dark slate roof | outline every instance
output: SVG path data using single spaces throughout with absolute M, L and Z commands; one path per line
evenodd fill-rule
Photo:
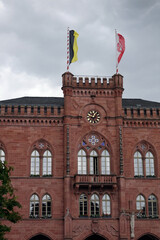
M 20 97 L 22 98 L 17 98 L 13 99 L 5 100 L 0 101 L 0 105 L 10 105 L 33 106 L 56 106 L 63 107 L 64 105 L 64 98 L 62 97 Z M 122 99 L 122 104 L 123 108 L 160 108 L 160 103 L 158 102 L 149 101 L 141 99 L 129 99 L 126 98 Z
M 26 106 L 24 105 L 31 106 L 64 106 L 64 98 L 62 97 L 20 97 L 22 98 L 18 98 L 6 100 L 0 101 L 0 105 L 19 105 Z
M 141 99 L 122 99 L 122 104 L 123 108 L 160 108 L 160 104 L 159 102 L 155 102 Z

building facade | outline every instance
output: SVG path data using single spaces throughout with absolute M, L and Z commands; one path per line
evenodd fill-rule
M 160 208 L 160 139 L 160 103 L 136 99 L 122 99 L 123 90 L 123 77 L 119 74 L 114 75 L 110 78 L 99 78 L 77 77 L 68 71 L 62 75 L 62 88 L 65 98 L 26 97 L 0 101 L 0 157 L 1 161 L 7 160 L 8 164 L 14 167 L 11 178 L 18 200 L 22 206 L 21 210 L 22 220 L 16 224 L 7 223 L 13 228 L 6 236 L 9 240 L 90 240 L 94 239 L 107 240 L 129 240 L 160 239 L 160 220 L 159 216 Z

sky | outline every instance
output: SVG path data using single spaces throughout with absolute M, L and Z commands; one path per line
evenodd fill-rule
M 116 73 L 115 29 L 125 37 L 126 49 L 119 65 L 119 73 L 124 76 L 124 89 L 123 98 L 138 98 L 160 102 L 160 77 L 159 73 L 160 67 L 160 0 L 56 0 L 0 0 L 0 100 L 29 96 L 63 97 L 61 88 L 62 84 L 62 75 L 67 69 L 67 28 L 73 29 L 79 34 L 78 41 L 78 61 L 70 65 L 69 71 L 75 75 L 112 76 Z

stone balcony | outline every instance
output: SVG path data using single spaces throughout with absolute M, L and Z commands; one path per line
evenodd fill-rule
M 98 187 L 102 188 L 106 187 L 111 188 L 115 188 L 117 185 L 117 180 L 116 175 L 78 175 L 78 174 L 74 176 L 74 186 L 79 188 L 80 187 Z

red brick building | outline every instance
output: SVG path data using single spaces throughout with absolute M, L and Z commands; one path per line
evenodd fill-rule
M 120 74 L 112 76 L 110 79 L 100 78 L 77 77 L 66 71 L 62 76 L 64 98 L 44 97 L 26 97 L 8 100 L 0 101 L 0 157 L 2 161 L 6 160 L 15 169 L 11 176 L 13 185 L 17 189 L 16 194 L 22 206 L 21 212 L 23 220 L 12 226 L 11 233 L 5 236 L 10 240 L 89 240 L 96 239 L 105 240 L 125 240 L 134 239 L 138 240 L 151 239 L 160 239 L 160 221 L 159 217 L 160 207 L 160 157 L 160 103 L 136 99 L 122 99 L 123 87 L 123 78 Z

